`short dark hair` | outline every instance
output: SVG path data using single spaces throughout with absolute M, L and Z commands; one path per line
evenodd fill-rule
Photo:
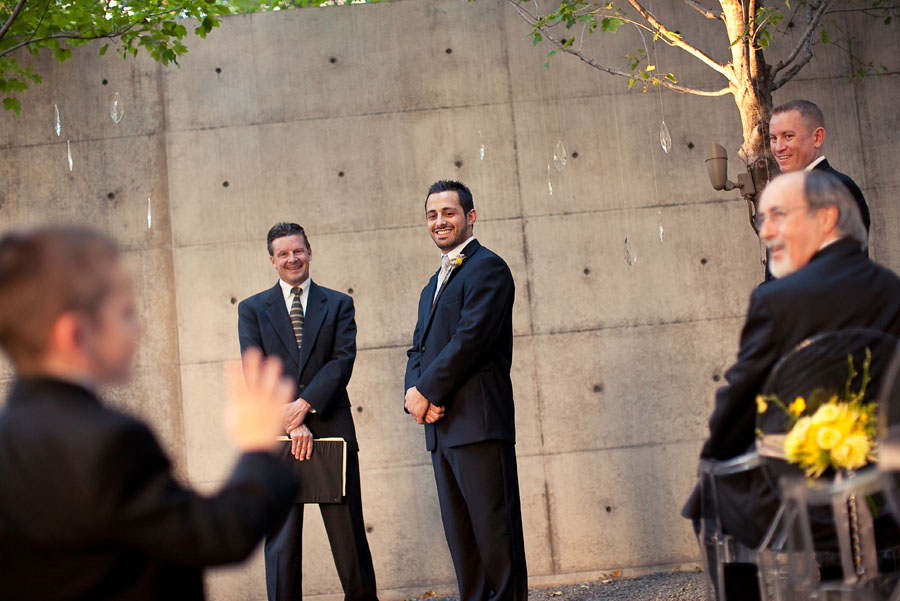
M 859 207 L 844 183 L 830 173 L 818 169 L 814 169 L 806 173 L 804 180 L 804 193 L 811 213 L 830 206 L 835 206 L 838 210 L 838 218 L 835 226 L 840 236 L 856 240 L 864 250 L 868 244 L 868 235 L 863 223 Z
M 439 180 L 430 186 L 425 202 L 426 208 L 428 198 L 433 194 L 449 191 L 455 191 L 457 195 L 460 204 L 465 215 L 474 209 L 474 204 L 472 194 L 468 187 L 459 181 L 447 180 Z
M 794 110 L 798 111 L 811 132 L 820 127 L 824 128 L 825 124 L 823 112 L 816 104 L 810 101 L 801 99 L 797 99 L 781 105 L 773 109 L 772 116 Z
M 275 239 L 288 236 L 301 235 L 307 248 L 312 250 L 307 236 L 303 228 L 299 224 L 288 222 L 278 222 L 269 229 L 267 236 L 267 247 L 269 255 L 273 256 L 273 248 L 272 244 Z
M 12 231 L 0 238 L 0 345 L 16 365 L 38 359 L 46 350 L 52 327 L 59 316 L 69 311 L 77 311 L 94 318 L 111 289 L 111 268 L 119 254 L 116 244 L 103 234 L 86 227 L 64 226 L 44 226 L 35 229 Z

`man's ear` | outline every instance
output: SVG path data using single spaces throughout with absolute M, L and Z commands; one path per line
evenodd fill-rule
M 839 216 L 839 210 L 837 206 L 833 205 L 830 205 L 819 209 L 818 214 L 822 228 L 823 233 L 830 234 L 834 232 Z
M 70 311 L 59 315 L 51 327 L 46 351 L 69 357 L 79 354 L 83 351 L 86 338 L 85 324 L 82 318 L 74 312 Z
M 826 134 L 824 127 L 817 127 L 813 132 L 813 136 L 814 144 L 816 148 L 821 148 L 824 143 Z
M 470 226 L 473 226 L 475 222 L 477 217 L 476 211 L 473 207 L 466 215 L 467 224 Z

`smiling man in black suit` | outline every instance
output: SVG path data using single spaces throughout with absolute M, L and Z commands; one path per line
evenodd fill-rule
M 478 243 L 473 233 L 476 214 L 470 189 L 456 181 L 438 181 L 430 187 L 425 204 L 426 226 L 441 254 L 442 267 L 422 290 L 418 308 L 418 319 L 408 357 L 405 380 L 405 410 L 425 429 L 426 448 L 431 454 L 445 534 L 456 571 L 461 601 L 519 601 L 527 599 L 527 578 L 516 462 L 514 405 L 510 374 L 513 344 L 512 313 L 515 286 L 509 269 L 503 259 Z
M 240 349 L 260 348 L 266 356 L 280 357 L 286 374 L 296 383 L 294 401 L 285 406 L 283 430 L 291 438 L 294 460 L 302 461 L 311 458 L 313 451 L 313 438 L 339 437 L 347 442 L 346 493 L 343 502 L 319 505 L 346 601 L 376 601 L 376 582 L 362 511 L 357 440 L 346 387 L 350 379 L 356 354 L 356 329 L 353 300 L 348 295 L 316 285 L 308 276 L 312 252 L 305 232 L 299 224 L 282 222 L 274 225 L 267 234 L 268 254 L 280 279 L 274 286 L 241 302 L 238 307 Z M 265 559 L 268 597 L 270 601 L 300 601 L 301 586 L 303 503 L 294 505 L 281 526 L 266 538 Z

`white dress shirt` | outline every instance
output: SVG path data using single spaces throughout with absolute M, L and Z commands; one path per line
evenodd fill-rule
M 445 280 L 449 275 L 453 269 L 448 269 L 446 273 L 443 273 L 444 257 L 446 256 L 448 261 L 455 259 L 461 255 L 462 251 L 471 241 L 475 239 L 474 234 L 465 241 L 456 247 L 441 255 L 442 267 L 441 273 L 439 273 L 437 286 L 435 292 L 434 300 L 441 289 Z
M 291 307 L 293 303 L 293 296 L 292 289 L 295 287 L 282 280 L 279 280 L 288 314 L 290 314 Z M 306 314 L 307 302 L 311 280 L 309 277 L 300 285 L 300 299 L 304 317 Z

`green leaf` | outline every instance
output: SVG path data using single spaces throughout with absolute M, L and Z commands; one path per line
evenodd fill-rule
M 665 78 L 673 83 L 677 83 L 677 81 L 673 73 L 667 73 L 665 76 Z
M 884 20 L 884 25 L 890 25 L 892 21 L 892 16 L 886 16 Z
M 18 116 L 21 112 L 21 104 L 19 100 L 15 98 L 9 97 L 3 98 L 3 105 L 5 110 L 12 110 Z
M 100 49 L 99 54 L 101 56 L 105 55 L 109 46 L 109 44 L 107 43 Z
M 601 22 L 601 31 L 611 33 L 616 33 L 619 26 L 623 24 L 623 22 L 621 19 L 614 17 L 604 17 Z
M 821 31 L 821 40 L 823 44 L 828 44 L 829 42 L 829 36 L 827 30 L 823 29 Z

